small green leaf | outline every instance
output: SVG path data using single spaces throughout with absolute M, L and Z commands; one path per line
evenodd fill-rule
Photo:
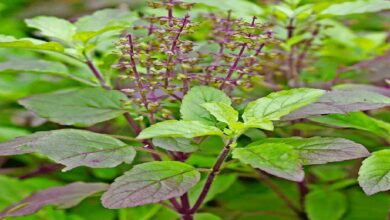
M 114 209 L 132 207 L 146 204 L 155 203 L 172 198 L 180 196 L 186 192 L 198 182 L 200 178 L 200 173 L 193 167 L 184 163 L 175 161 L 159 161 L 145 163 L 135 166 L 129 171 L 122 176 L 116 179 L 107 192 L 103 195 L 102 200 L 103 206 L 107 208 Z
M 192 139 L 182 138 L 162 137 L 158 138 L 153 138 L 153 144 L 158 147 L 171 151 L 184 152 L 193 152 L 198 150 L 198 146 L 195 146 L 197 145 L 191 143 Z
M 56 42 L 49 42 L 33 39 L 28 38 L 22 39 L 17 39 L 11 36 L 1 35 L 0 36 L 0 48 L 21 48 L 25 49 L 42 50 L 52 51 L 62 53 L 64 52 L 64 47 L 60 44 Z
M 390 150 L 382 150 L 373 153 L 370 157 L 364 160 L 362 165 L 359 171 L 359 175 L 358 180 L 360 185 L 368 196 L 376 193 L 382 191 L 390 190 Z
M 389 1 L 379 0 L 359 0 L 355 1 L 345 2 L 338 4 L 333 4 L 331 5 L 320 13 L 323 15 L 331 15 L 342 16 L 352 14 L 356 14 L 374 12 L 390 9 L 390 3 Z
M 55 17 L 43 16 L 39 16 L 34 18 L 24 20 L 29 27 L 38 29 L 41 33 L 43 35 L 50 38 L 53 38 L 65 41 L 65 42 L 70 43 L 72 40 L 73 35 L 76 33 L 76 28 L 73 24 L 66 20 Z
M 83 130 L 69 129 L 63 129 L 44 132 L 39 132 L 28 136 L 24 136 L 11 141 L 0 144 L 0 155 L 9 155 L 36 152 L 46 155 L 51 159 L 66 166 L 65 171 L 80 166 L 85 166 L 99 168 L 115 167 L 123 162 L 128 163 L 132 162 L 136 154 L 133 148 L 118 140 L 107 135 L 92 132 Z
M 211 135 L 216 135 L 220 136 L 223 135 L 222 131 L 215 127 L 207 125 L 201 122 L 197 121 L 186 121 L 168 120 L 153 125 L 145 129 L 139 134 L 138 139 L 145 139 L 159 137 L 169 137 L 190 138 Z
M 56 93 L 45 94 L 37 95 L 25 98 L 19 101 L 20 104 L 36 113 L 42 117 L 46 118 L 54 122 L 65 125 L 71 125 L 88 126 L 115 118 L 126 112 L 126 108 L 124 107 L 123 103 L 128 100 L 124 94 L 118 91 L 107 91 L 101 88 L 87 88 L 85 89 L 81 89 Z
M 222 91 L 211 87 L 203 86 L 196 86 L 191 89 L 184 97 L 180 109 L 181 114 L 183 120 L 189 120 L 200 121 L 206 123 L 210 125 L 214 125 L 217 121 L 212 116 L 212 115 L 201 105 L 205 103 L 218 102 L 228 105 L 232 104 L 230 98 Z
M 266 143 L 264 144 L 254 145 L 243 148 L 235 148 L 233 151 L 233 157 L 238 159 L 242 162 L 248 164 L 253 167 L 260 169 L 266 172 L 279 177 L 295 181 L 302 181 L 304 177 L 304 174 L 299 156 L 297 152 L 293 146 L 281 143 L 270 144 Z
M 253 126 L 257 124 L 265 123 L 271 129 L 270 121 L 279 120 L 281 117 L 286 115 L 293 111 L 309 104 L 315 101 L 324 94 L 325 91 L 317 89 L 303 88 L 299 88 L 297 89 L 285 90 L 283 91 L 272 93 L 265 97 L 259 99 L 248 104 L 242 116 L 244 120 L 245 124 Z M 258 126 L 261 127 L 267 127 L 265 126 Z
M 201 105 L 214 116 L 218 121 L 223 122 L 227 124 L 231 127 L 231 125 L 237 122 L 239 113 L 233 108 L 231 106 L 221 102 L 217 102 L 213 103 L 205 103 Z
M 311 192 L 306 196 L 305 203 L 305 208 L 310 220 L 340 220 L 347 211 L 347 198 L 343 193 L 335 191 L 316 190 L 316 191 Z

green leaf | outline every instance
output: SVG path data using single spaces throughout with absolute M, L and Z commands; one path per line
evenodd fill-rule
M 218 121 L 223 122 L 227 124 L 231 127 L 234 123 L 238 121 L 238 115 L 239 113 L 233 108 L 231 106 L 221 102 L 217 102 L 213 103 L 205 103 L 201 105 L 214 116 Z
M 324 90 L 305 88 L 300 88 L 296 89 L 286 90 L 283 91 L 272 93 L 266 96 L 255 101 L 249 103 L 245 109 L 243 114 L 243 118 L 246 125 L 253 127 L 257 124 L 265 123 L 268 126 L 259 125 L 259 128 L 272 128 L 269 121 L 279 120 L 281 117 L 286 115 L 293 111 L 309 104 L 315 101 L 324 94 Z
M 60 208 L 70 208 L 79 204 L 82 200 L 99 192 L 103 191 L 107 188 L 107 184 L 101 183 L 90 183 L 76 182 L 63 186 L 55 187 L 43 190 L 35 193 L 28 197 L 24 199 L 20 202 L 8 207 L 0 214 L 0 218 L 18 216 L 28 215 L 36 212 L 43 207 L 47 205 L 52 205 L 56 206 Z
M 337 220 L 342 219 L 343 215 L 347 212 L 347 198 L 343 193 L 335 191 L 317 190 L 312 192 L 311 192 L 306 196 L 305 203 L 305 208 L 310 220 Z
M 136 154 L 133 148 L 118 140 L 107 135 L 92 132 L 83 130 L 69 129 L 63 129 L 44 132 L 38 132 L 28 136 L 24 136 L 5 143 L 0 144 L 0 155 L 9 155 L 36 152 L 46 155 L 51 159 L 66 166 L 65 171 L 72 169 L 79 166 L 85 166 L 97 168 L 115 167 L 123 162 L 128 163 L 132 162 Z
M 309 118 L 310 120 L 328 125 L 345 128 L 352 128 L 370 132 L 377 135 L 381 136 L 386 139 L 386 138 L 390 140 L 390 124 L 380 120 L 376 119 L 365 114 L 361 112 L 352 112 L 354 113 L 342 114 L 332 114 L 324 116 L 314 117 Z
M 360 167 L 358 180 L 359 184 L 367 195 L 371 195 L 376 193 L 382 191 L 390 190 L 390 150 L 386 149 L 372 153 L 370 157 L 364 160 L 362 166 Z
M 65 41 L 65 42 L 70 43 L 72 40 L 73 35 L 76 33 L 76 28 L 73 24 L 66 20 L 55 17 L 43 16 L 39 16 L 37 17 L 25 20 L 25 21 L 27 25 L 28 26 L 32 28 L 38 29 L 41 33 L 43 35 L 50 38 L 53 38 Z
M 161 201 L 180 196 L 186 192 L 198 182 L 200 178 L 200 173 L 193 167 L 184 163 L 175 161 L 160 161 L 144 163 L 136 166 L 122 176 L 116 179 L 107 192 L 102 196 L 102 202 L 104 207 L 114 209 L 130 207 L 153 203 L 157 203 Z
M 88 74 L 83 77 L 78 76 L 74 74 L 70 74 L 67 67 L 61 63 L 52 61 L 40 60 L 31 60 L 19 59 L 17 60 L 11 60 L 4 62 L 0 62 L 0 73 L 23 73 L 28 72 L 35 73 L 50 74 L 57 75 L 68 78 L 76 80 L 85 84 L 95 86 L 96 84 L 89 79 L 92 77 Z
M 304 177 L 304 173 L 302 167 L 298 152 L 294 148 L 293 146 L 281 143 L 277 143 L 273 144 L 265 143 L 266 144 L 253 145 L 243 148 L 235 148 L 233 151 L 233 157 L 240 160 L 242 162 L 248 164 L 253 167 L 260 169 L 266 172 L 279 177 L 295 181 L 302 181 Z
M 345 2 L 338 4 L 332 4 L 332 5 L 321 12 L 322 15 L 332 15 L 341 16 L 353 14 L 367 13 L 372 12 L 376 12 L 388 9 L 390 9 L 390 3 L 389 1 L 381 0 L 359 0 L 355 1 Z
M 262 14 L 264 10 L 259 6 L 251 2 L 250 2 L 243 0 L 228 1 L 222 0 L 215 0 L 211 1 L 205 0 L 200 0 L 194 1 L 188 0 L 184 0 L 184 2 L 191 3 L 201 4 L 215 8 L 216 8 L 224 12 L 231 10 L 232 10 L 235 15 L 244 16 L 242 17 L 247 16 L 258 15 Z
M 28 109 L 36 113 L 40 116 L 48 119 L 54 122 L 64 125 L 69 125 L 88 126 L 115 118 L 126 112 L 126 109 L 123 104 L 128 100 L 124 94 L 118 91 L 107 91 L 101 88 L 87 88 L 85 89 L 80 89 L 69 91 L 54 93 L 37 95 L 25 98 L 19 101 L 19 103 Z
M 260 141 L 257 141 L 247 146 L 263 144 L 279 144 L 281 143 L 293 146 L 298 153 L 301 161 L 303 165 L 322 164 L 332 162 L 348 160 L 365 157 L 369 156 L 369 152 L 361 145 L 346 139 L 340 138 L 315 137 L 309 138 L 292 137 L 290 138 L 267 138 Z
M 11 36 L 1 35 L 0 36 L 0 48 L 20 48 L 24 49 L 43 50 L 52 51 L 62 53 L 64 52 L 64 49 L 62 45 L 56 42 L 49 42 L 33 39 L 28 38 L 22 39 L 17 39 Z
M 196 213 L 194 216 L 194 220 L 221 220 L 223 219 L 218 216 L 214 214 L 210 213 Z
M 215 127 L 207 125 L 201 122 L 197 121 L 186 121 L 169 120 L 160 122 L 149 127 L 145 129 L 139 134 L 138 139 L 145 139 L 159 137 L 169 137 L 190 138 L 211 135 L 216 135 L 220 136 L 223 135 L 222 131 Z
M 74 25 L 77 27 L 77 33 L 88 32 L 96 32 L 108 27 L 118 26 L 119 25 L 124 26 L 125 24 L 129 24 L 137 18 L 136 13 L 130 13 L 129 11 L 117 9 L 105 9 L 94 12 L 93 14 L 81 17 Z
M 230 98 L 222 91 L 211 87 L 203 86 L 196 86 L 191 89 L 184 97 L 180 109 L 181 114 L 183 120 L 189 120 L 200 121 L 206 123 L 210 125 L 214 125 L 217 121 L 212 116 L 212 115 L 201 105 L 205 103 L 218 102 L 223 103 L 228 105 L 232 104 Z
M 156 146 L 170 151 L 185 152 L 187 153 L 196 151 L 198 150 L 198 146 L 194 144 L 190 143 L 193 141 L 191 139 L 183 138 L 162 137 L 161 137 L 159 138 L 153 138 L 153 144 Z

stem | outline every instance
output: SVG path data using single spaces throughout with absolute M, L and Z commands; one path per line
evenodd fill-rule
M 241 58 L 242 57 L 245 50 L 247 46 L 247 43 L 244 43 L 242 46 L 240 51 L 237 57 L 236 58 L 235 62 L 233 64 L 230 68 L 227 74 L 219 88 L 220 89 L 222 90 L 225 86 L 227 81 L 229 81 L 233 73 L 236 69 Z M 255 25 L 255 20 L 258 19 L 254 16 L 252 20 L 251 27 L 254 27 Z M 251 37 L 251 34 L 246 35 L 249 37 Z
M 300 194 L 300 202 L 303 208 L 304 205 L 304 201 L 306 196 L 308 192 L 308 189 L 307 189 L 305 181 L 303 180 L 304 181 L 298 182 L 298 186 Z
M 319 31 L 320 27 L 318 25 L 314 31 L 313 30 L 312 37 L 308 40 L 306 41 L 304 47 L 302 51 L 299 55 L 297 59 L 297 72 L 300 73 L 302 68 L 303 61 L 305 58 L 308 52 L 308 51 L 312 45 L 313 42 L 316 37 L 319 33 Z
M 295 63 L 295 58 L 294 60 L 295 52 L 296 48 L 295 45 L 292 45 L 291 50 L 289 54 L 288 61 L 288 74 L 287 79 L 291 78 L 292 80 L 293 78 L 293 86 L 295 86 L 297 82 L 298 78 L 298 77 L 294 63 Z M 295 28 L 293 25 L 294 19 L 292 18 L 290 18 L 289 23 L 287 27 L 286 26 L 287 30 L 288 39 L 292 38 L 294 34 L 294 30 Z
M 276 184 L 272 182 L 272 181 L 268 176 L 268 175 L 264 173 L 260 170 L 257 170 L 259 175 L 259 180 L 260 180 L 266 185 L 282 200 L 283 200 L 286 205 L 295 212 L 299 215 L 300 215 L 302 211 L 296 207 L 292 201 L 284 194 Z
M 233 64 L 230 68 L 227 74 L 219 88 L 220 89 L 222 90 L 225 86 L 227 81 L 229 81 L 233 73 L 236 69 L 241 58 L 246 48 L 247 44 L 245 42 L 242 46 L 240 51 Z
M 215 178 L 219 172 L 222 165 L 225 160 L 230 152 L 230 146 L 232 142 L 233 141 L 229 141 L 225 146 L 219 155 L 211 171 L 208 176 L 206 181 L 200 194 L 194 206 L 190 209 L 190 213 L 192 214 L 196 212 L 199 209 L 206 197 Z
M 84 54 L 85 60 L 86 58 L 86 63 L 91 71 L 94 75 L 97 80 L 98 80 L 100 84 L 104 89 L 111 90 L 111 87 L 107 85 L 106 84 L 105 80 L 104 80 L 103 76 L 100 72 L 92 62 L 87 56 L 88 55 Z

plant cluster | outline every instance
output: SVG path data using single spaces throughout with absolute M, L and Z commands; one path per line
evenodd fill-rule
M 145 10 L 142 16 L 125 11 L 108 9 L 83 17 L 72 23 L 66 20 L 47 16 L 41 16 L 26 20 L 27 26 L 39 30 L 39 35 L 50 41 L 34 38 L 17 38 L 0 35 L 0 47 L 37 50 L 43 53 L 44 60 L 24 60 L 18 66 L 9 61 L 0 64 L 1 73 L 11 74 L 28 72 L 50 74 L 76 81 L 52 92 L 23 97 L 18 103 L 48 124 L 50 128 L 38 129 L 33 134 L 21 135 L 0 144 L 0 155 L 12 158 L 27 154 L 44 163 L 35 172 L 19 175 L 21 180 L 61 170 L 69 174 L 82 168 L 97 175 L 101 169 L 117 172 L 108 178 L 80 179 L 64 185 L 45 188 L 6 207 L 0 214 L 0 219 L 33 214 L 50 205 L 69 209 L 91 196 L 98 195 L 104 208 L 124 210 L 136 207 L 157 207 L 153 217 L 157 219 L 222 219 L 229 219 L 229 213 L 214 211 L 222 204 L 213 203 L 216 196 L 239 197 L 241 192 L 257 193 L 258 184 L 264 184 L 289 211 L 268 214 L 276 219 L 342 219 L 346 212 L 346 197 L 339 191 L 356 184 L 357 171 L 359 185 L 368 196 L 389 189 L 390 151 L 386 149 L 373 152 L 361 139 L 343 133 L 355 129 L 376 135 L 380 145 L 389 146 L 390 124 L 374 116 L 385 113 L 390 103 L 388 87 L 346 83 L 340 73 L 349 71 L 362 63 L 357 63 L 344 70 L 335 70 L 329 81 L 306 80 L 317 58 L 325 63 L 336 58 L 323 57 L 314 50 L 327 43 L 326 31 L 337 29 L 337 24 L 326 16 L 342 14 L 345 7 L 351 7 L 350 14 L 387 9 L 377 0 L 370 0 L 366 10 L 361 11 L 362 1 L 325 5 L 304 4 L 296 0 L 289 0 L 274 7 L 273 16 L 265 20 L 258 16 L 239 18 L 229 3 L 218 2 L 225 10 L 192 14 L 190 9 L 198 5 L 185 1 L 166 0 L 148 3 L 157 15 Z M 347 180 L 336 181 L 314 167 L 329 163 L 354 160 Z M 296 181 L 298 198 L 286 195 L 282 186 Z M 241 0 L 241 5 L 257 8 L 256 4 Z M 118 42 L 106 53 L 107 42 Z M 325 130 L 334 132 L 316 132 L 321 124 Z M 244 215 L 231 219 L 254 219 Z M 239 193 L 228 189 L 234 184 Z M 381 83 L 386 83 L 382 76 Z

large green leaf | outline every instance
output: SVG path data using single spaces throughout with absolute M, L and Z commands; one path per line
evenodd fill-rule
M 33 39 L 27 38 L 21 39 L 17 39 L 11 36 L 1 35 L 0 36 L 0 48 L 17 48 L 24 49 L 41 50 L 59 52 L 61 53 L 65 51 L 62 45 L 56 42 L 49 42 Z
M 89 79 L 92 77 L 89 73 L 85 75 L 85 74 L 81 77 L 77 75 L 70 73 L 67 67 L 63 64 L 58 62 L 43 60 L 31 60 L 21 59 L 19 60 L 11 60 L 4 62 L 0 62 L 0 73 L 4 72 L 5 73 L 22 73 L 27 72 L 36 73 L 51 74 L 73 79 L 86 84 L 91 85 L 97 85 Z
M 230 98 L 222 91 L 211 87 L 203 86 L 196 86 L 191 89 L 184 97 L 181 105 L 180 110 L 182 117 L 182 119 L 186 120 L 190 120 L 201 121 L 207 123 L 211 125 L 215 124 L 216 122 L 215 118 L 201 105 L 205 103 L 220 102 L 228 105 L 232 104 Z
M 371 133 L 381 136 L 390 140 L 390 124 L 380 120 L 376 119 L 365 114 L 361 112 L 352 112 L 354 113 L 342 114 L 332 114 L 324 116 L 315 117 L 309 118 L 310 120 L 328 125 L 345 128 L 353 128 L 365 131 L 373 132 Z
M 370 157 L 363 161 L 363 163 L 359 171 L 359 176 L 358 180 L 360 185 L 368 196 L 378 192 L 383 191 L 390 190 L 390 150 L 382 150 L 373 153 Z
M 345 2 L 338 4 L 333 4 L 329 7 L 322 11 L 321 14 L 326 15 L 332 15 L 341 16 L 345 15 L 354 14 L 367 13 L 380 11 L 388 9 L 390 9 L 390 2 L 385 0 L 359 0 L 355 1 Z
M 235 148 L 233 151 L 233 157 L 238 159 L 242 162 L 248 164 L 253 167 L 260 169 L 266 172 L 279 177 L 295 181 L 302 181 L 304 177 L 304 173 L 298 152 L 294 148 L 293 146 L 281 143 L 277 143 L 273 144 L 266 143 L 264 144 L 254 145 L 243 148 Z
M 223 122 L 227 124 L 231 127 L 238 119 L 238 115 L 239 113 L 229 105 L 226 104 L 221 102 L 216 102 L 212 103 L 205 103 L 201 105 L 214 116 L 218 121 Z
M 128 99 L 124 94 L 118 91 L 107 91 L 101 88 L 88 88 L 84 89 L 81 89 L 56 93 L 45 94 L 37 95 L 25 98 L 19 101 L 20 104 L 36 113 L 42 117 L 46 118 L 54 122 L 65 125 L 70 125 L 89 126 L 101 122 L 115 118 L 127 111 L 124 104 Z
M 197 121 L 186 121 L 168 120 L 153 125 L 145 129 L 141 132 L 137 138 L 141 139 L 145 139 L 159 137 L 168 137 L 189 138 L 211 135 L 223 135 L 222 131 L 215 127 L 207 125 L 201 122 Z
M 306 196 L 305 203 L 305 210 L 306 210 L 310 220 L 340 220 L 347 211 L 347 198 L 343 193 L 335 191 L 318 190 L 311 192 Z
M 283 91 L 272 93 L 266 96 L 255 101 L 249 103 L 245 109 L 242 117 L 243 117 L 245 124 L 255 127 L 257 123 L 258 124 L 265 123 L 272 121 L 277 120 L 293 111 L 298 109 L 311 103 L 315 101 L 325 93 L 325 91 L 317 89 L 303 88 L 296 89 L 286 90 Z M 266 126 L 258 126 L 262 128 L 266 129 Z
M 184 163 L 173 161 L 158 161 L 145 163 L 135 166 L 129 171 L 122 176 L 116 179 L 107 192 L 103 195 L 102 199 L 103 205 L 107 208 L 116 209 L 121 208 L 132 207 L 146 204 L 155 203 L 182 195 L 186 192 L 198 182 L 200 178 L 200 173 L 193 167 Z
M 279 144 L 281 143 L 293 146 L 298 153 L 301 161 L 304 165 L 318 164 L 322 164 L 332 162 L 348 160 L 365 157 L 369 156 L 369 152 L 361 145 L 349 140 L 341 138 L 315 137 L 309 138 L 292 137 L 290 138 L 269 138 L 254 142 L 248 146 L 263 144 Z
M 73 35 L 76 33 L 76 28 L 73 24 L 66 20 L 55 17 L 43 16 L 39 16 L 34 18 L 24 20 L 29 27 L 38 29 L 41 33 L 43 35 L 50 38 L 53 38 L 65 41 L 65 42 L 70 43 L 72 40 Z
M 183 138 L 163 137 L 159 137 L 161 138 L 153 138 L 153 144 L 158 147 L 168 150 L 172 151 L 185 152 L 193 152 L 198 150 L 198 146 L 192 143 L 191 144 L 192 140 L 191 139 Z
M 43 207 L 47 205 L 52 205 L 56 206 L 60 208 L 69 208 L 77 205 L 84 199 L 97 193 L 103 191 L 107 188 L 107 184 L 101 183 L 90 183 L 76 182 L 65 186 L 55 187 L 43 190 L 35 193 L 28 197 L 24 199 L 20 202 L 8 207 L 0 214 L 0 218 L 18 216 L 28 215 L 36 212 Z
M 51 159 L 58 163 L 64 164 L 67 167 L 63 170 L 69 170 L 79 166 L 85 166 L 97 168 L 115 167 L 123 162 L 127 163 L 131 163 L 135 156 L 135 150 L 131 147 L 120 141 L 107 135 L 92 132 L 83 130 L 69 129 L 64 129 L 60 130 L 55 130 L 51 131 L 34 133 L 34 134 L 17 138 L 11 141 L 0 144 L 0 155 L 10 155 L 34 152 L 40 153 L 46 155 Z

